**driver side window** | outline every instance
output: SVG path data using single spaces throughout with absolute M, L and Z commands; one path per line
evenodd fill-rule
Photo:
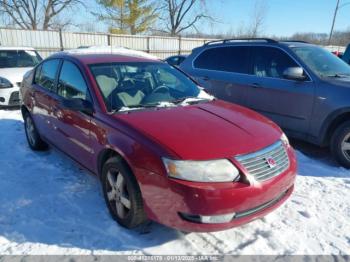
M 254 47 L 254 51 L 252 59 L 253 63 L 253 74 L 259 77 L 263 77 L 276 78 L 284 79 L 284 72 L 287 68 L 292 67 L 299 67 L 295 61 L 285 53 L 283 51 L 276 48 L 266 47 Z
M 59 78 L 58 83 L 58 94 L 63 97 L 67 99 L 78 98 L 84 99 L 84 101 L 87 97 L 87 86 L 85 81 L 80 71 L 77 67 L 77 66 L 72 63 L 68 61 L 64 61 L 62 67 Z

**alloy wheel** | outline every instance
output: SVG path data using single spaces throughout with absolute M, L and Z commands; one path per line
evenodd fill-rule
M 123 176 L 119 171 L 112 169 L 108 171 L 106 183 L 107 183 L 107 197 L 110 204 L 113 210 L 115 211 L 119 218 L 123 219 L 128 216 L 129 213 L 131 208 L 131 203 L 127 187 L 126 182 Z
M 350 133 L 348 133 L 343 139 L 341 143 L 341 149 L 345 157 L 350 161 Z
M 34 124 L 32 120 L 28 115 L 26 119 L 26 124 L 25 126 L 28 139 L 30 144 L 33 146 L 35 145 L 35 129 Z

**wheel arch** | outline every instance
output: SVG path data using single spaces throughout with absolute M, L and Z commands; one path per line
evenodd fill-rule
M 340 109 L 334 112 L 326 118 L 325 123 L 323 126 L 321 134 L 321 144 L 324 145 L 329 145 L 330 140 L 333 133 L 339 125 L 340 125 L 346 121 L 350 120 L 350 107 L 346 108 Z
M 126 159 L 124 155 L 116 149 L 112 148 L 105 148 L 99 152 L 97 159 L 97 173 L 99 177 L 101 176 L 102 172 L 103 166 L 106 162 L 106 161 L 112 157 L 117 157 L 121 159 L 121 160 L 130 170 L 132 173 L 132 169 L 130 164 Z

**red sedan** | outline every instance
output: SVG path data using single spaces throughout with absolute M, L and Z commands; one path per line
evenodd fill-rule
M 209 95 L 188 77 L 177 69 L 156 59 L 134 52 L 116 52 L 109 54 L 89 52 L 85 51 L 59 53 L 44 60 L 25 76 L 21 93 L 23 99 L 22 110 L 28 144 L 34 150 L 46 150 L 49 144 L 61 150 L 87 169 L 100 177 L 106 203 L 113 218 L 124 227 L 133 228 L 150 219 L 165 225 L 186 231 L 218 231 L 243 224 L 265 215 L 280 206 L 292 193 L 296 174 L 296 163 L 295 154 L 286 137 L 274 123 L 257 113 L 243 107 L 221 101 Z

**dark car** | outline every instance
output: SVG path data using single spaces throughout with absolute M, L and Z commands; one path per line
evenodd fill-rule
M 245 106 L 260 112 L 280 125 L 289 136 L 297 138 L 322 146 L 329 146 L 337 160 L 346 167 L 350 168 L 350 67 L 330 52 L 320 47 L 303 42 L 280 42 L 269 39 L 235 39 L 210 42 L 201 47 L 194 49 L 191 55 L 181 64 L 180 68 L 193 77 L 203 86 L 218 98 Z
M 169 64 L 173 66 L 178 66 L 185 60 L 187 56 L 185 55 L 175 55 L 177 56 L 172 56 L 165 59 L 165 61 Z
M 129 229 L 144 222 L 147 218 L 172 227 L 187 231 L 216 231 L 247 223 L 272 211 L 282 204 L 292 193 L 296 174 L 296 163 L 295 154 L 286 137 L 273 122 L 251 110 L 216 99 L 205 92 L 183 73 L 159 60 L 126 52 L 102 53 L 97 54 L 88 50 L 76 52 L 59 53 L 46 59 L 27 75 L 21 90 L 23 100 L 22 111 L 28 143 L 33 150 L 46 149 L 48 144 L 53 145 L 100 177 L 106 203 L 113 218 Z
M 349 44 L 346 49 L 342 57 L 342 58 L 346 63 L 350 64 L 350 44 Z

